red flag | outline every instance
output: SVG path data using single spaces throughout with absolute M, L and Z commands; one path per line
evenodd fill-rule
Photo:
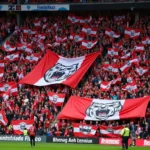
M 4 73 L 4 68 L 0 68 L 0 83 L 2 81 Z
M 28 62 L 32 63 L 37 62 L 38 62 L 39 58 L 39 54 L 34 53 L 30 55 L 28 55 L 26 56 L 25 61 Z
M 119 70 L 119 66 L 116 64 L 104 64 L 100 67 L 102 67 L 102 69 L 109 72 L 118 73 L 119 72 L 118 68 Z
M 131 54 L 132 53 L 128 53 L 124 55 L 121 57 L 121 59 L 126 60 L 130 58 Z
M 52 92 L 47 92 L 48 96 L 49 96 L 49 100 L 56 106 L 62 106 L 64 102 L 66 94 L 62 94 L 58 93 L 60 94 Z
M 137 29 L 125 28 L 124 36 L 127 38 L 138 38 L 140 34 L 140 29 Z
M 111 81 L 111 84 L 114 85 L 120 83 L 121 83 L 121 77 L 119 75 L 117 78 Z
M 69 100 L 63 109 L 58 116 L 57 119 L 62 119 L 81 120 L 91 120 L 95 121 L 110 120 L 116 120 L 134 118 L 139 118 L 144 117 L 146 112 L 147 106 L 150 100 L 150 96 L 139 98 L 130 99 L 122 100 L 113 101 L 115 100 L 109 100 L 103 99 L 105 100 L 99 99 L 83 98 L 76 96 L 71 96 Z
M 36 28 L 40 28 L 41 26 L 41 21 L 39 20 L 34 20 L 33 23 Z
M 97 44 L 97 40 L 93 41 L 83 40 L 82 42 L 81 49 L 88 50 L 86 49 L 91 49 Z
M 25 44 L 17 44 L 17 48 L 20 52 L 21 51 L 28 53 L 32 53 L 33 46 L 32 48 L 32 46 L 28 44 L 29 45 Z
M 118 49 L 116 48 L 108 48 L 108 55 L 109 57 L 113 57 L 118 58 Z
M 135 69 L 135 70 L 139 76 L 141 76 L 148 72 L 149 71 L 149 67 L 143 67 L 137 66 Z
M 120 37 L 120 33 L 114 32 L 113 30 L 106 28 L 105 32 L 105 36 L 106 35 L 111 38 L 119 38 Z
M 147 45 L 149 45 L 150 43 L 150 37 L 143 37 L 142 40 L 142 44 Z
M 109 91 L 111 86 L 111 81 L 102 81 L 100 87 L 100 91 Z
M 3 44 L 2 49 L 3 50 L 7 52 L 11 52 L 16 50 L 16 47 L 11 45 L 9 41 L 8 40 Z
M 71 34 L 70 36 L 70 40 L 74 40 L 76 42 L 82 42 L 84 39 L 84 35 L 79 34 L 81 35 L 75 34 Z
M 4 60 L 0 60 L 0 68 L 3 69 L 4 69 Z
M 77 16 L 70 14 L 68 17 L 68 21 L 69 23 L 73 23 L 74 25 L 74 23 L 78 23 L 80 18 Z
M 35 120 L 13 120 L 11 123 L 13 127 L 14 134 L 20 135 L 23 134 L 24 129 L 26 128 L 27 130 L 33 125 L 34 121 Z
M 133 92 L 137 91 L 137 86 L 135 82 L 131 82 L 133 83 L 129 83 L 123 86 L 122 87 L 123 92 L 124 91 Z
M 4 60 L 8 62 L 12 62 L 20 60 L 19 59 L 19 53 L 17 52 L 18 53 L 11 54 L 4 57 Z
M 97 28 L 93 28 L 88 26 L 83 26 L 82 31 L 83 34 L 91 35 L 92 36 L 96 36 L 97 32 Z
M 134 51 L 137 52 L 144 52 L 145 49 L 144 44 L 138 44 L 140 45 L 136 45 Z
M 5 113 L 2 109 L 0 112 L 0 121 L 5 127 L 7 125 L 8 121 L 6 117 Z
M 83 18 L 84 17 L 80 17 L 80 24 L 85 24 L 93 22 L 92 21 L 92 16 L 88 15 L 90 16 Z
M 103 137 L 116 138 L 122 137 L 121 136 L 121 132 L 124 127 L 123 126 L 119 126 L 113 127 L 100 125 L 100 132 Z
M 84 56 L 73 58 L 65 58 L 58 55 L 49 50 L 43 58 L 35 68 L 24 78 L 18 83 L 23 84 L 29 84 L 39 86 L 44 86 L 54 84 L 64 84 L 69 86 L 73 88 L 75 88 L 80 80 L 81 80 L 83 76 L 95 60 L 99 54 L 99 52 L 98 52 Z
M 97 129 L 99 127 L 92 125 L 85 125 L 77 123 L 73 123 L 74 136 L 79 137 L 94 137 Z
M 132 58 L 134 59 L 131 59 L 124 64 L 120 69 L 121 71 L 125 73 L 126 72 L 134 65 L 138 65 L 139 62 L 137 58 Z

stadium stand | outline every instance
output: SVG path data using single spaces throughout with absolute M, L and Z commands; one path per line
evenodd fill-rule
M 0 21 L 0 35 L 1 41 L 5 40 L 7 36 L 11 35 L 9 39 L 5 41 L 6 48 L 2 48 L 3 50 L 0 55 L 0 61 L 6 60 L 4 70 L 0 72 L 3 74 L 0 81 L 10 83 L 16 83 L 30 72 L 37 64 L 44 55 L 47 50 L 50 49 L 54 52 L 62 56 L 69 58 L 73 58 L 77 56 L 81 56 L 95 52 L 100 51 L 101 55 L 96 60 L 75 89 L 62 85 L 54 85 L 43 87 L 37 87 L 29 85 L 18 85 L 17 87 L 18 91 L 10 94 L 6 93 L 1 93 L 0 105 L 1 103 L 0 109 L 5 110 L 8 121 L 7 127 L 0 125 L 0 134 L 13 134 L 13 131 L 11 123 L 12 120 L 25 120 L 34 119 L 39 135 L 48 134 L 46 135 L 65 136 L 73 136 L 73 128 L 70 120 L 56 120 L 56 117 L 62 108 L 63 107 L 57 107 L 49 101 L 47 91 L 66 94 L 65 104 L 71 95 L 76 95 L 81 97 L 107 99 L 112 99 L 112 100 L 137 98 L 150 95 L 150 76 L 149 71 L 150 61 L 150 38 L 149 40 L 150 32 L 150 19 L 149 15 L 141 15 L 137 19 L 131 12 L 125 12 L 121 14 L 115 12 L 111 14 L 106 14 L 96 15 L 90 12 L 87 16 L 76 13 L 71 14 L 65 13 L 58 13 L 54 16 L 44 16 L 40 17 L 36 16 L 28 16 L 24 21 L 23 26 L 18 27 L 14 18 L 7 19 L 2 17 Z M 108 122 L 89 122 L 81 121 L 82 124 L 90 124 L 114 126 L 121 125 L 134 121 L 135 124 L 140 126 L 141 130 L 137 132 L 137 136 L 148 138 L 144 133 L 146 130 L 147 122 L 150 123 L 150 109 L 148 106 L 146 113 L 146 117 L 141 119 L 133 120 L 125 120 L 118 122 L 114 121 Z M 26 51 L 19 53 L 15 50 L 12 52 L 18 54 L 17 58 L 12 60 L 9 56 L 11 53 L 7 51 L 7 45 L 10 48 L 16 47 L 18 48 L 24 45 L 29 46 Z M 82 40 L 97 41 L 93 48 L 88 50 L 83 50 L 81 47 Z M 130 28 L 136 32 L 141 32 L 136 37 L 128 38 L 125 32 L 126 28 Z M 31 51 L 36 55 L 33 56 L 39 58 L 32 62 L 28 57 L 31 55 Z M 133 60 L 136 62 L 129 67 L 126 64 L 127 60 Z M 91 31 L 86 33 L 83 31 L 88 25 Z M 114 82 L 105 89 L 102 88 L 103 83 L 106 87 L 113 80 Z M 101 136 L 98 128 L 95 136 Z M 80 38 L 76 39 L 74 35 L 79 35 Z M 131 88 L 126 88 L 128 84 Z M 46 1 L 36 1 L 39 2 L 48 2 Z M 37 2 L 35 1 L 27 1 L 30 2 Z M 118 2 L 123 2 L 122 0 Z

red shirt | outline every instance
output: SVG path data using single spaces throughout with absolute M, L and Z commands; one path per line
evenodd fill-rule
M 35 136 L 36 134 L 36 128 L 33 126 L 31 126 L 28 131 L 30 136 Z

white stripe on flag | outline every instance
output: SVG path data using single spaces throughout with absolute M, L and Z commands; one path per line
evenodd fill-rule
M 64 102 L 64 98 L 59 98 L 61 97 L 57 98 L 56 104 L 57 103 L 63 102 L 62 103 Z M 49 96 L 49 101 L 50 99 L 53 103 L 54 101 L 53 100 L 53 96 Z
M 81 132 L 82 133 L 79 128 L 75 127 L 74 128 L 74 132 L 77 132 L 75 133 L 79 132 L 80 133 Z M 91 132 L 89 134 L 95 135 L 96 130 L 91 129 Z
M 106 130 L 100 130 L 101 134 L 112 134 L 112 133 Z M 113 130 L 113 134 L 121 134 L 121 131 L 123 130 Z
M 65 66 L 69 66 L 73 65 L 78 64 L 78 69 L 81 67 L 83 60 L 84 62 L 85 56 L 74 58 L 66 58 L 59 56 L 59 60 L 55 63 L 59 63 Z M 33 85 L 40 86 L 45 86 L 51 84 L 47 82 L 46 82 L 43 77 L 40 77 L 42 78 Z M 53 84 L 56 84 L 61 83 L 67 79 L 67 78 L 62 80 L 57 81 L 53 81 L 52 80 L 51 85 Z
M 22 128 L 21 130 L 20 125 L 13 125 L 13 129 L 15 130 L 19 130 L 22 131 Z M 33 125 L 31 124 L 27 125 L 26 124 L 25 128 L 28 129 Z
M 97 99 L 93 99 L 92 103 L 91 101 L 91 107 L 93 103 L 94 104 L 95 103 L 98 107 L 99 105 L 99 109 L 102 104 L 104 109 L 105 104 L 107 108 L 108 107 L 108 103 L 109 104 L 113 105 L 111 106 L 114 110 L 115 104 L 115 103 L 119 103 L 119 101 L 122 106 L 122 108 L 125 102 L 125 100 L 117 100 L 111 103 L 110 100 Z M 108 118 L 103 117 L 101 117 L 106 119 L 103 120 L 119 120 L 120 118 L 120 116 L 119 111 L 115 111 L 113 116 L 108 116 Z M 94 111 L 93 112 L 92 114 L 91 112 L 91 116 L 87 116 L 87 114 L 84 119 L 87 120 L 93 120 L 94 121 L 102 119 L 100 118 L 96 118 L 95 115 L 96 115 Z

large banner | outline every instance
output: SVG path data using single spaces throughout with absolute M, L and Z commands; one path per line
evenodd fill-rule
M 72 96 L 67 103 L 63 109 L 58 116 L 57 120 L 58 119 L 65 119 L 84 120 L 91 120 L 95 121 L 106 120 L 116 120 L 132 118 L 137 118 L 144 117 L 145 115 L 146 109 L 150 99 L 150 97 L 145 97 L 132 99 L 120 100 L 107 100 L 97 99 L 83 98 L 76 96 Z
M 106 126 L 100 125 L 100 132 L 102 137 L 115 138 L 121 137 L 121 132 L 124 127 L 122 126 L 114 126 L 116 127 L 110 126 Z
M 73 58 L 65 58 L 58 55 L 49 50 L 43 58 L 35 68 L 24 78 L 18 83 L 23 84 L 29 84 L 37 86 L 43 86 L 55 84 L 64 84 L 69 86 L 73 88 L 75 88 L 84 75 L 95 60 L 99 54 L 99 52 L 93 53 L 85 56 Z
M 99 127 L 92 125 L 86 125 L 85 123 L 85 125 L 77 123 L 73 123 L 74 136 L 79 137 L 94 137 L 97 129 Z
M 26 128 L 27 130 L 33 125 L 34 121 L 35 120 L 13 120 L 11 123 L 13 127 L 14 133 L 15 134 L 19 135 L 23 134 L 24 129 Z

